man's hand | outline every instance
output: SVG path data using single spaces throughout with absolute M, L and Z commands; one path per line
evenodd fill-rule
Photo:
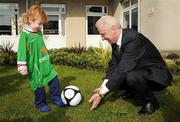
M 21 75 L 27 75 L 28 74 L 27 70 L 21 70 L 19 71 Z
M 90 109 L 91 110 L 95 109 L 95 107 L 96 109 L 99 104 L 102 98 L 102 96 L 98 93 L 97 92 L 93 94 L 89 101 L 90 105 L 91 103 L 92 105 Z
M 101 89 L 101 87 L 96 88 L 94 91 L 93 89 L 93 93 L 99 93 Z

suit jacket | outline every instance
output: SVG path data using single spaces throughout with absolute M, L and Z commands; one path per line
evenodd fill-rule
M 122 34 L 122 39 L 121 44 L 120 53 L 118 53 L 116 44 L 112 44 L 112 58 L 109 63 L 109 66 L 107 70 L 105 78 L 110 80 L 106 83 L 106 87 L 110 90 L 116 89 L 117 88 L 125 81 L 127 73 L 133 70 L 142 70 L 142 72 L 145 78 L 151 81 L 154 81 L 166 86 L 171 85 L 172 77 L 172 76 L 167 67 L 159 52 L 156 47 L 152 44 L 150 40 L 149 40 L 144 36 L 136 31 L 131 29 L 123 29 Z

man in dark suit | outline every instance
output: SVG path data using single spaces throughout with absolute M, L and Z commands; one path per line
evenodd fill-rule
M 136 104 L 142 106 L 141 110 L 138 113 L 141 115 L 151 114 L 155 112 L 159 108 L 159 104 L 157 100 L 153 94 L 153 91 L 159 91 L 164 89 L 168 86 L 171 85 L 172 77 L 168 69 L 159 52 L 155 46 L 144 36 L 136 31 L 131 29 L 122 29 L 120 24 L 111 16 L 103 16 L 96 22 L 96 26 L 103 40 L 107 40 L 112 47 L 112 58 L 109 64 L 104 81 L 100 87 L 94 90 L 94 93 L 89 101 L 92 105 L 91 110 L 95 109 L 98 105 L 105 94 L 116 89 L 123 89 L 127 91 L 120 96 L 124 99 L 134 98 Z

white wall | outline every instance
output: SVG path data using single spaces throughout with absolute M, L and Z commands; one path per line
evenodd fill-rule
M 180 50 L 180 0 L 139 0 L 140 3 L 138 4 L 139 12 L 139 28 L 140 26 L 139 31 L 142 33 L 152 41 L 156 46 L 159 50 Z M 121 24 L 123 23 L 122 6 L 120 2 L 122 0 L 113 0 L 112 4 L 113 8 L 113 13 L 112 15 L 116 17 L 120 22 Z
M 141 32 L 149 38 L 160 50 L 180 50 L 180 0 L 141 0 L 141 12 L 140 16 L 141 20 Z

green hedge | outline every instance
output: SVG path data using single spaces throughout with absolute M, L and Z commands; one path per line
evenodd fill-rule
M 51 59 L 54 64 L 64 65 L 76 67 L 88 69 L 92 70 L 96 70 L 105 71 L 107 67 L 109 59 L 110 59 L 110 52 L 106 50 L 103 49 L 90 47 L 90 48 L 87 49 L 83 48 L 64 48 L 57 50 L 52 51 L 52 50 L 49 52 Z
M 13 52 L 11 54 L 7 53 L 1 53 L 0 51 L 0 65 L 16 65 L 16 61 L 17 63 L 16 58 L 17 54 Z
M 64 65 L 76 67 L 93 70 L 104 71 L 107 69 L 108 63 L 111 57 L 111 52 L 100 48 L 93 48 L 95 47 L 86 48 L 80 47 L 82 48 L 63 48 L 56 50 L 50 50 L 49 52 L 51 59 L 52 63 L 55 64 L 60 65 Z M 17 55 L 18 54 L 14 52 L 9 50 L 0 50 L 0 65 L 16 65 Z M 180 59 L 176 59 L 175 61 L 174 59 L 174 63 L 168 63 L 168 67 L 172 73 L 176 75 L 180 75 Z
M 13 52 L 14 51 L 8 52 L 0 51 L 0 66 L 5 65 L 16 65 L 17 59 L 17 53 Z
M 54 64 L 63 65 L 71 66 L 76 67 L 88 69 L 95 70 L 105 71 L 106 70 L 108 65 L 108 61 L 109 61 L 111 57 L 111 53 L 109 51 L 101 49 L 102 48 L 95 48 L 91 47 L 87 49 L 83 48 L 82 49 L 74 48 L 65 48 L 57 50 L 52 51 L 51 49 L 50 53 L 51 59 Z M 176 59 L 175 61 L 174 59 L 174 63 L 167 63 L 168 67 L 172 74 L 176 75 L 180 75 L 180 59 Z
M 170 63 L 169 62 L 168 67 L 172 74 L 176 75 L 180 75 L 180 58 L 178 59 L 177 59 L 173 62 L 175 63 Z
M 14 45 L 14 44 L 9 41 L 4 41 L 3 41 L 1 46 L 0 44 L 0 66 L 3 65 L 15 65 L 17 61 L 16 62 L 17 58 L 17 53 L 15 53 L 12 49 Z

